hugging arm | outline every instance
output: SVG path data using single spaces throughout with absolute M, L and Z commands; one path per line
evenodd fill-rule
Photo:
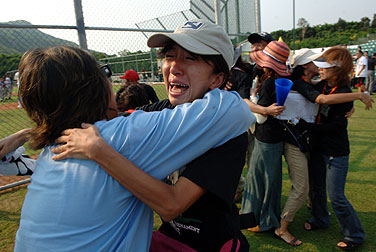
M 177 110 L 163 110 L 163 114 L 139 112 L 131 117 L 121 119 L 120 124 L 126 120 L 132 120 L 136 117 L 147 117 L 149 124 L 154 125 L 151 131 L 147 128 L 148 136 L 144 130 L 137 127 L 131 129 L 141 131 L 145 135 L 139 139 L 135 137 L 130 139 L 131 146 L 126 140 L 120 149 L 125 154 L 127 149 L 137 149 L 140 145 L 133 141 L 142 141 L 143 148 L 138 151 L 130 152 L 129 160 L 112 148 L 113 143 L 109 144 L 101 137 L 98 131 L 94 126 L 84 125 L 87 129 L 74 129 L 66 130 L 61 137 L 56 140 L 57 143 L 68 143 L 53 149 L 53 152 L 63 152 L 52 159 L 58 160 L 63 158 L 84 156 L 95 161 L 111 175 L 131 192 L 161 215 L 163 219 L 170 220 L 190 206 L 194 202 L 204 193 L 203 189 L 189 180 L 183 178 L 174 186 L 169 186 L 156 179 L 164 177 L 200 155 L 218 143 L 222 143 L 244 132 L 255 119 L 250 112 L 246 104 L 242 102 L 240 98 L 233 100 L 232 104 L 226 104 L 232 97 L 223 97 L 222 102 L 208 104 L 206 113 L 200 108 L 187 114 L 183 113 L 187 107 L 178 106 Z M 190 135 L 188 142 L 181 141 L 182 137 Z M 142 162 L 136 155 L 143 156 L 148 155 Z M 135 159 L 138 163 L 139 168 L 132 163 Z M 210 112 L 215 105 L 219 108 Z M 133 131 L 128 131 L 132 134 L 139 135 Z M 191 103 L 196 107 L 200 103 Z M 140 127 L 151 127 L 148 125 L 142 125 Z M 124 128 L 125 132 L 132 128 Z M 121 140 L 115 139 L 114 141 L 122 142 Z M 160 118 L 156 122 L 154 118 Z M 131 121 L 126 125 L 132 125 Z M 171 114 L 176 116 L 170 118 Z M 218 142 L 220 138 L 224 139 Z
M 315 102 L 321 104 L 335 104 L 349 102 L 353 101 L 358 100 L 365 104 L 365 109 L 368 110 L 372 107 L 372 103 L 374 103 L 374 101 L 371 97 L 370 95 L 364 93 L 358 92 L 354 92 L 356 93 L 340 93 L 328 95 L 321 94 L 316 98 Z
M 0 159 L 4 157 L 7 154 L 15 150 L 19 147 L 23 145 L 27 140 L 27 135 L 30 130 L 31 129 L 24 129 L 17 132 L 2 139 L 0 139 Z
M 266 117 L 269 115 L 273 116 L 277 116 L 282 113 L 285 108 L 285 106 L 277 106 L 277 104 L 275 103 L 267 107 L 262 106 L 255 103 L 247 99 L 244 99 L 244 100 L 247 104 L 252 112 L 260 114 L 265 117 Z
M 53 157 L 54 161 L 70 157 L 90 159 L 96 162 L 108 173 L 138 198 L 158 213 L 165 221 L 169 221 L 173 219 L 179 214 L 183 212 L 197 200 L 206 191 L 185 177 L 179 178 L 178 182 L 173 186 L 168 185 L 153 177 L 142 170 L 112 148 L 101 136 L 97 128 L 93 125 L 87 124 L 83 124 L 83 129 L 72 129 L 64 131 L 62 136 L 57 139 L 56 142 L 67 142 L 67 144 L 53 149 L 54 153 L 63 152 Z

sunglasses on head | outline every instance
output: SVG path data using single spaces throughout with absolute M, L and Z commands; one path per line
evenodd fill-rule
M 104 75 L 108 78 L 110 78 L 112 76 L 112 72 L 110 66 L 107 64 L 100 66 L 100 68 Z

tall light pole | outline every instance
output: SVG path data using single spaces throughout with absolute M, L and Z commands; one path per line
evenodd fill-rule
M 214 0 L 215 14 L 216 24 L 217 24 L 221 26 L 222 26 L 221 13 L 220 4 L 220 0 Z
M 295 51 L 295 0 L 293 0 L 293 51 Z

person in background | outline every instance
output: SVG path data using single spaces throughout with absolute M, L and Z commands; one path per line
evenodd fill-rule
M 366 85 L 366 91 L 371 95 L 373 91 L 373 89 L 375 70 L 376 61 L 374 58 L 374 57 L 376 54 L 374 52 L 371 58 L 369 54 L 368 56 L 368 52 L 365 52 L 365 56 L 367 59 L 367 65 L 368 67 Z
M 252 78 L 252 74 L 254 67 L 248 63 L 244 62 L 241 56 L 242 48 L 237 46 L 234 51 L 234 64 L 231 70 L 230 75 L 229 81 L 226 85 L 226 90 L 236 91 L 246 101 L 249 106 L 251 110 L 255 115 L 258 122 L 261 123 L 268 115 L 277 116 L 283 111 L 284 107 L 273 104 L 267 107 L 257 105 L 257 98 L 255 99 L 256 96 L 254 88 L 251 94 Z M 253 135 L 255 126 L 253 124 L 248 131 L 248 146 L 246 156 L 246 164 L 247 168 L 248 168 L 251 155 L 253 150 L 254 144 L 254 135 Z M 235 202 L 240 201 L 241 197 L 244 187 L 245 179 L 241 177 L 235 198 Z
M 260 32 L 262 33 L 253 33 L 248 36 L 248 40 L 251 44 L 251 48 L 252 52 L 263 50 L 270 42 L 275 40 L 270 34 L 265 32 Z M 252 88 L 256 88 L 257 89 L 260 83 L 259 82 L 260 79 L 263 74 L 263 72 L 262 68 L 257 66 L 257 62 L 253 65 L 252 74 L 252 81 L 254 81 Z
M 11 99 L 12 95 L 13 85 L 11 78 L 10 79 L 9 74 L 6 74 L 4 77 L 4 82 L 6 86 L 6 93 L 8 97 L 5 98 L 7 99 Z
M 269 33 L 263 32 L 259 32 L 261 33 L 253 33 L 248 36 L 248 40 L 251 44 L 252 52 L 262 50 L 267 46 L 270 42 L 275 40 Z
M 6 90 L 7 90 L 6 86 L 4 82 L 4 80 L 1 76 L 0 79 L 0 97 L 1 101 L 0 99 L 1 102 L 5 101 L 6 94 Z
M 17 93 L 18 97 L 18 106 L 16 107 L 21 108 L 22 108 L 22 105 L 20 100 L 19 91 L 20 88 L 19 83 L 19 71 L 17 71 L 14 76 L 14 80 L 16 81 L 16 84 L 18 88 L 18 95 Z
M 284 110 L 284 106 L 276 106 L 276 104 L 272 104 L 268 107 L 256 106 L 257 104 L 258 97 L 256 89 L 259 84 L 259 80 L 263 74 L 263 69 L 255 64 L 250 65 L 242 60 L 241 57 L 242 47 L 236 47 L 235 52 L 234 65 L 231 71 L 231 75 L 230 80 L 226 86 L 226 90 L 233 91 L 237 91 L 244 99 L 250 107 L 251 111 L 255 113 L 258 123 L 262 123 L 268 115 L 275 116 L 279 115 Z M 248 36 L 248 40 L 251 44 L 252 51 L 256 51 L 263 50 L 268 43 L 274 40 L 272 36 L 264 31 L 260 33 L 253 33 Z M 248 169 L 254 145 L 254 132 L 255 126 L 253 125 L 248 131 L 248 146 L 246 156 L 246 167 Z M 238 194 L 236 198 L 238 201 L 240 198 L 240 193 L 243 189 L 243 179 L 239 183 Z
M 125 80 L 123 86 L 126 86 L 132 84 L 137 84 L 141 86 L 145 91 L 147 95 L 150 102 L 153 103 L 157 102 L 160 100 L 159 99 L 153 88 L 150 85 L 146 84 L 142 84 L 138 82 L 139 78 L 139 76 L 137 72 L 133 70 L 127 70 L 123 77 L 122 75 L 120 78 Z M 116 97 L 118 97 L 119 92 L 117 92 Z
M 138 107 L 142 107 L 144 105 L 149 104 L 149 99 L 144 88 L 141 86 L 137 84 L 128 84 L 130 85 L 125 85 L 121 87 L 119 91 L 117 92 L 116 99 L 117 109 L 119 113 L 119 116 L 129 115 L 132 111 Z
M 311 124 L 301 119 L 297 126 L 303 129 L 307 129 L 312 131 L 317 142 L 314 149 L 311 153 L 310 164 L 309 163 L 312 198 L 312 206 L 311 210 L 312 218 L 305 222 L 304 226 L 307 231 L 329 227 L 329 217 L 327 203 L 326 190 L 327 190 L 333 209 L 338 221 L 343 238 L 337 245 L 338 248 L 346 251 L 354 249 L 364 242 L 365 238 L 365 233 L 358 217 L 350 202 L 349 202 L 344 193 L 349 164 L 349 155 L 350 151 L 347 130 L 348 122 L 345 115 L 353 106 L 353 102 L 347 102 L 331 105 L 321 105 L 315 123 Z M 349 87 L 350 81 L 350 75 L 353 66 L 351 54 L 348 50 L 340 47 L 332 47 L 323 54 L 323 60 L 314 61 L 315 65 L 319 67 L 319 71 L 322 81 L 317 84 L 317 88 L 322 90 L 322 93 L 330 95 L 338 93 L 353 93 Z
M 365 80 L 367 76 L 368 66 L 367 58 L 364 56 L 362 51 L 360 50 L 358 50 L 356 54 L 357 60 L 356 59 L 355 76 L 355 87 L 358 87 L 358 91 L 360 92 L 364 92 L 366 91 L 365 84 Z

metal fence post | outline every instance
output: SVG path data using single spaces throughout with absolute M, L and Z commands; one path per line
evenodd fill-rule
M 260 0 L 255 0 L 255 7 L 256 19 L 255 17 L 256 25 L 256 31 L 257 33 L 261 32 L 261 19 L 260 15 L 261 17 L 260 6 Z
M 80 48 L 87 50 L 88 49 L 86 37 L 85 27 L 81 0 L 72 0 L 74 1 L 74 5 L 76 20 L 78 35 L 79 42 Z
M 216 24 L 221 25 L 222 25 L 220 4 L 220 0 L 214 0 L 215 14 L 215 18 Z

